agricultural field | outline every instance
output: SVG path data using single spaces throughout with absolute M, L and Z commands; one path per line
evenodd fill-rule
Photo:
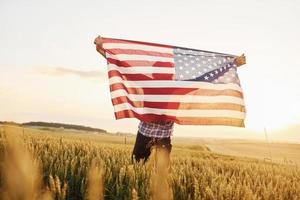
M 293 164 L 300 165 L 300 144 L 285 143 L 281 142 L 277 142 L 253 141 L 231 140 L 220 140 L 218 141 L 206 141 L 205 144 L 211 151 L 223 154 L 242 157 L 248 157 L 267 160 L 272 161 L 278 163 L 289 164 Z
M 32 128 L 16 126 L 0 126 L 0 199 L 37 199 L 46 200 L 55 199 L 59 200 L 66 199 L 70 200 L 85 199 L 119 199 L 166 200 L 173 199 L 177 200 L 208 199 L 233 199 L 237 200 L 242 199 L 250 200 L 255 199 L 267 200 L 280 199 L 293 200 L 300 199 L 300 171 L 296 155 L 299 150 L 299 146 L 290 144 L 272 144 L 274 149 L 272 158 L 276 159 L 276 163 L 264 158 L 269 155 L 259 154 L 262 144 L 253 142 L 244 144 L 239 141 L 222 141 L 183 139 L 174 139 L 170 160 L 161 149 L 154 148 L 150 160 L 145 164 L 131 162 L 131 152 L 135 137 L 130 135 L 120 136 L 109 134 L 97 134 L 89 132 L 67 130 L 51 128 Z M 254 153 L 248 153 L 251 149 L 253 149 Z

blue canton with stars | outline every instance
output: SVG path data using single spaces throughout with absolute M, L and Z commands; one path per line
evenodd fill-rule
M 174 48 L 175 76 L 176 80 L 193 81 L 201 81 L 213 83 L 234 83 L 239 84 L 239 79 L 237 75 L 236 66 L 233 62 L 235 58 L 235 56 L 217 53 L 195 50 L 180 48 Z

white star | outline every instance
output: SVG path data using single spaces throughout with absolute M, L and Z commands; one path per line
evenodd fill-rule
M 178 61 L 179 62 L 183 62 L 180 58 Z
M 213 77 L 215 75 L 212 73 L 210 73 L 210 76 Z
M 220 65 L 222 63 L 220 59 L 218 62 Z
M 208 59 L 209 63 L 212 59 L 210 58 Z
M 192 77 L 195 79 L 197 77 L 193 75 Z
M 196 60 L 199 61 L 199 58 L 197 56 Z
M 182 70 L 184 68 L 181 66 L 178 68 Z
M 185 70 L 186 74 L 190 74 L 189 73 L 188 69 L 186 72 Z
M 216 69 L 215 74 L 218 74 L 218 70 L 217 71 Z
M 205 76 L 204 79 L 207 80 L 210 78 L 207 76 Z
M 194 63 L 196 61 L 192 60 L 191 59 L 191 63 Z
M 217 63 L 213 63 L 214 66 L 217 66 Z
M 183 75 L 180 75 L 180 78 L 183 78 Z
M 187 60 L 189 58 L 185 57 L 184 56 L 184 60 Z
M 209 70 L 205 68 L 204 67 L 203 71 L 206 72 Z
M 224 71 L 223 70 L 223 68 L 220 68 L 220 72 Z
M 201 71 L 198 71 L 198 74 L 201 74 Z
M 213 68 L 210 64 L 208 67 L 208 68 L 212 69 Z
M 189 64 L 188 63 L 184 63 L 185 66 L 189 66 Z
M 181 54 L 177 54 L 178 58 L 179 57 L 183 56 Z

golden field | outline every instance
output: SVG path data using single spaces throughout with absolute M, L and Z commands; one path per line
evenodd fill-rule
M 90 132 L 76 131 L 70 131 L 52 128 L 42 129 L 13 126 L 0 126 L 0 153 L 1 157 L 0 186 L 1 199 L 91 199 L 180 199 L 263 199 L 267 200 L 280 199 L 300 199 L 300 169 L 298 163 L 299 144 L 272 144 L 268 147 L 263 143 L 256 142 L 201 140 L 174 138 L 170 161 L 165 157 L 164 152 L 159 149 L 153 149 L 153 153 L 149 161 L 144 165 L 131 162 L 131 153 L 134 140 L 134 136 L 127 136 L 125 145 L 125 136 L 120 136 L 109 134 L 94 134 Z M 271 159 L 276 162 L 270 162 L 269 151 L 271 149 Z M 230 154 L 232 155 L 223 155 L 219 153 Z

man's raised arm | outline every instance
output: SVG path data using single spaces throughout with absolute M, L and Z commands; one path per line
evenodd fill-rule
M 102 40 L 101 36 L 99 36 L 95 38 L 94 43 L 96 45 L 96 49 L 103 57 L 107 57 L 105 55 L 105 50 L 103 48 L 103 38 Z

